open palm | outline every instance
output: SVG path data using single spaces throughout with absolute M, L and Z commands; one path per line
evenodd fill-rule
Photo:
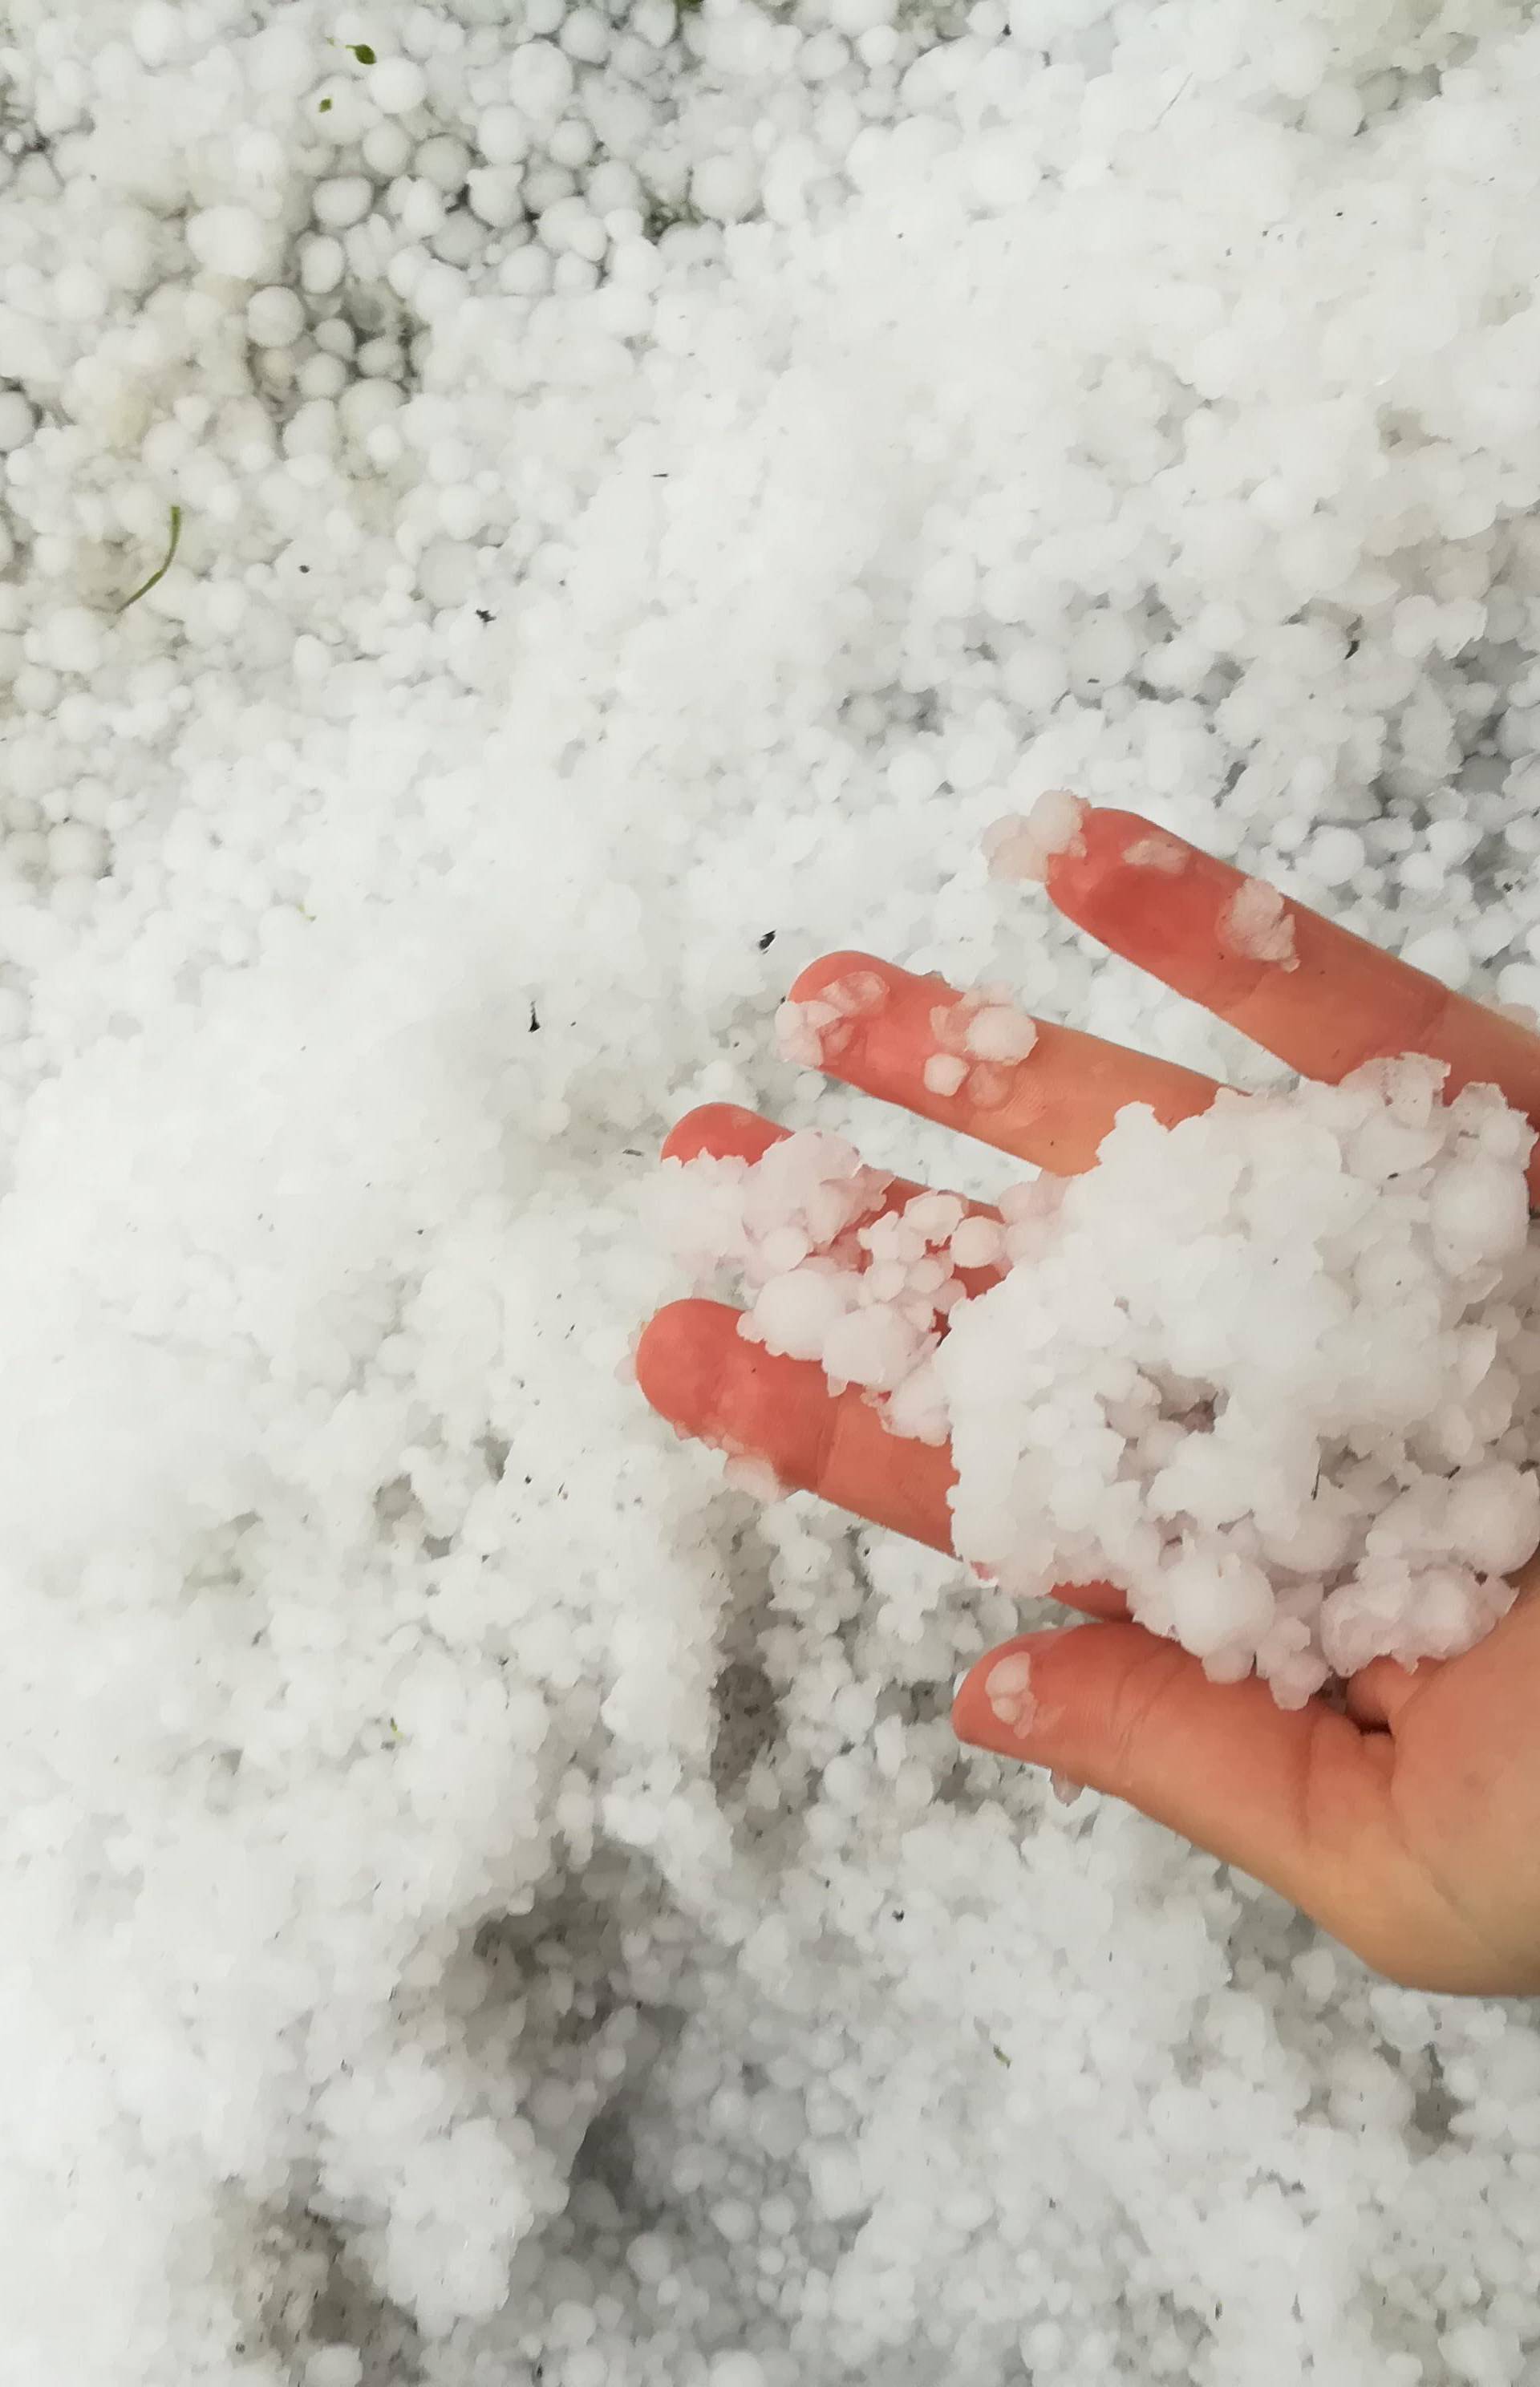
M 1121 1799 L 1279 1889 L 1382 1972 L 1420 1988 L 1497 1994 L 1540 1989 L 1540 1615 L 1521 1579 L 1520 1600 L 1492 1636 L 1461 1659 L 1406 1669 L 1382 1659 L 1351 1680 L 1345 1713 L 1319 1699 L 1285 1712 L 1263 1683 L 1211 1684 L 1196 1659 L 1126 1620 L 1117 1595 L 1078 1586 L 1062 1596 L 1095 1619 L 1079 1631 L 1023 1636 L 1005 1649 L 1031 1655 L 1031 1725 L 1000 1717 L 986 1686 L 1005 1652 L 993 1650 L 963 1683 L 953 1715 L 965 1741 L 1044 1764 Z M 1306 911 L 1290 906 L 1297 966 L 1287 970 L 1237 954 L 1219 928 L 1241 875 L 1193 849 L 1151 901 L 1151 872 L 1128 855 L 1154 834 L 1137 816 L 1105 810 L 1086 815 L 1079 845 L 1050 861 L 1047 890 L 1062 912 L 1106 945 L 1226 1020 L 1301 1073 L 1335 1082 L 1369 1058 L 1413 1052 L 1447 1062 L 1450 1090 L 1484 1081 L 1540 1125 L 1540 1039 Z M 649 1400 L 685 1434 L 763 1458 L 782 1483 L 940 1549 L 952 1548 L 948 1452 L 892 1437 L 857 1389 L 832 1396 L 817 1365 L 774 1356 L 738 1335 L 736 1311 L 711 1301 L 681 1301 L 660 1312 L 642 1337 L 637 1373 Z M 1212 1079 L 1045 1022 L 1027 1069 L 994 1074 L 990 1105 L 926 1088 L 931 1013 L 951 991 L 867 956 L 839 952 L 811 966 L 792 991 L 801 1002 L 857 968 L 880 973 L 888 999 L 855 1024 L 836 1068 L 848 1084 L 1059 1174 L 1089 1169 L 1118 1109 L 1142 1102 L 1167 1124 L 1205 1108 L 1218 1090 Z M 756 1157 L 786 1130 L 751 1112 L 718 1105 L 692 1113 L 669 1136 L 665 1155 Z M 887 1200 L 898 1207 L 920 1189 L 896 1181 Z

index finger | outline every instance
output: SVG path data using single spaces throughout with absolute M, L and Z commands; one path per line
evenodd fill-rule
M 1256 883 L 1226 864 L 1128 812 L 1087 808 L 1070 844 L 1046 860 L 1046 890 L 1059 910 L 1106 946 L 1232 1026 L 1301 1074 L 1335 1083 L 1367 1060 L 1415 1053 L 1448 1063 L 1450 1094 L 1471 1082 L 1495 1084 L 1510 1104 L 1540 1126 L 1540 1038 L 1303 906 L 1273 897 L 1279 911 L 1268 919 L 1268 890 L 1258 906 L 1261 932 L 1244 916 Z M 1529 1170 L 1532 1194 L 1540 1191 L 1539 1151 Z

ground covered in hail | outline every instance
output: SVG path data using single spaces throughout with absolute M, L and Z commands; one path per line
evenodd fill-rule
M 82 2387 L 790 2387 L 793 2381 L 1511 2387 L 1533 2372 L 1540 2044 L 1523 2010 L 1377 1986 L 1272 1900 L 1129 1814 L 955 1749 L 947 1693 L 1000 1620 L 955 1567 L 794 1503 L 763 1508 L 645 1417 L 624 1367 L 633 1328 L 669 1280 L 638 1222 L 657 1135 L 690 1102 L 727 1097 L 855 1137 L 873 1164 L 955 1179 L 956 1156 L 776 1060 L 772 1016 L 800 963 L 849 942 L 1194 1064 L 1240 1067 L 1205 1023 L 988 889 L 981 833 L 1054 786 L 1133 807 L 1456 982 L 1521 1004 L 1538 991 L 1540 37 L 1505 0 L 928 6 L 465 0 L 372 9 L 278 0 L 14 0 L 0 39 L 0 2204 L 6 2380 Z

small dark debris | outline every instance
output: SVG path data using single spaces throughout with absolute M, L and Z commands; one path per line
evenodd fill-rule
M 1349 642 L 1345 650 L 1347 660 L 1351 659 L 1359 650 L 1362 640 L 1355 636 Z
M 487 609 L 477 607 L 475 611 L 477 620 L 484 625 L 489 625 L 497 617 Z
M 762 952 L 766 951 L 774 941 L 776 934 L 776 930 L 772 929 L 760 936 L 758 940 L 758 949 Z
M 303 575 L 307 575 L 310 572 L 310 567 L 301 563 L 298 567 L 299 572 Z
M 532 1001 L 530 1004 L 528 1032 L 533 1033 L 539 1031 L 541 1024 L 535 1003 Z
M 631 1147 L 623 1148 L 624 1156 L 637 1157 L 643 1156 L 640 1148 Z

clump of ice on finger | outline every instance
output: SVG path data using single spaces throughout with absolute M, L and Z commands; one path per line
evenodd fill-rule
M 1237 955 L 1293 969 L 1297 966 L 1294 923 L 1277 889 L 1256 879 L 1243 879 L 1221 911 L 1218 925 L 1220 941 Z
M 1027 815 L 1004 816 L 985 833 L 984 849 L 994 877 L 1042 883 L 1046 878 L 1049 863 L 1061 853 L 1084 853 L 1082 825 L 1089 807 L 1085 801 L 1065 789 L 1053 789 L 1040 795 Z
M 751 1298 L 742 1331 L 771 1347 L 818 1359 L 834 1385 L 863 1384 L 894 1432 L 953 1444 L 956 1550 L 1022 1598 L 1067 1582 L 1109 1580 L 1125 1590 L 1136 1619 L 1191 1650 L 1218 1681 L 1259 1672 L 1288 1706 L 1377 1656 L 1447 1658 L 1472 1645 L 1511 1604 L 1508 1578 L 1540 1544 L 1540 1487 L 1528 1463 L 1540 1394 L 1540 1273 L 1527 1243 L 1529 1127 L 1489 1088 L 1469 1088 L 1445 1104 L 1443 1065 L 1414 1057 L 1370 1065 L 1345 1082 L 1244 1098 L 1225 1092 L 1207 1113 L 1166 1129 L 1142 1105 L 1121 1113 L 1092 1173 L 1069 1181 L 1041 1178 L 1007 1193 L 997 1222 L 932 1194 L 875 1215 L 879 1193 L 838 1139 L 794 1135 L 741 1179 L 756 1225 L 738 1245 Z M 798 1246 L 790 1268 L 767 1276 L 763 1255 L 789 1234 Z M 962 1270 L 1004 1268 L 996 1282 L 963 1281 Z
M 1180 876 L 1187 866 L 1188 852 L 1175 840 L 1155 832 L 1132 841 L 1125 850 L 1124 862 L 1135 867 L 1154 871 L 1167 877 Z
M 887 983 L 877 971 L 858 969 L 832 981 L 806 999 L 783 1002 L 776 1015 L 776 1040 L 781 1057 L 802 1067 L 816 1068 L 827 1066 L 849 1049 L 858 1019 L 879 1013 L 888 994 Z
M 704 1156 L 687 1165 L 666 1163 L 657 1192 L 656 1222 L 662 1238 L 698 1284 L 706 1282 L 721 1268 L 730 1269 L 751 1288 L 783 1287 L 769 1299 L 772 1312 L 778 1301 L 790 1327 L 793 1299 L 784 1289 L 791 1282 L 832 1281 L 855 1227 L 877 1212 L 890 1181 L 882 1173 L 864 1167 L 853 1145 L 822 1130 L 807 1130 L 776 1142 L 754 1165 L 741 1158 Z M 806 1335 L 791 1328 L 798 1342 Z
M 975 1110 L 997 1108 L 1010 1096 L 1016 1066 L 1028 1060 L 1038 1043 L 1038 1024 L 1016 1007 L 1008 990 L 986 989 L 935 1006 L 928 1020 L 934 1045 L 924 1060 L 920 1076 L 926 1091 L 943 1099 L 964 1098 Z

